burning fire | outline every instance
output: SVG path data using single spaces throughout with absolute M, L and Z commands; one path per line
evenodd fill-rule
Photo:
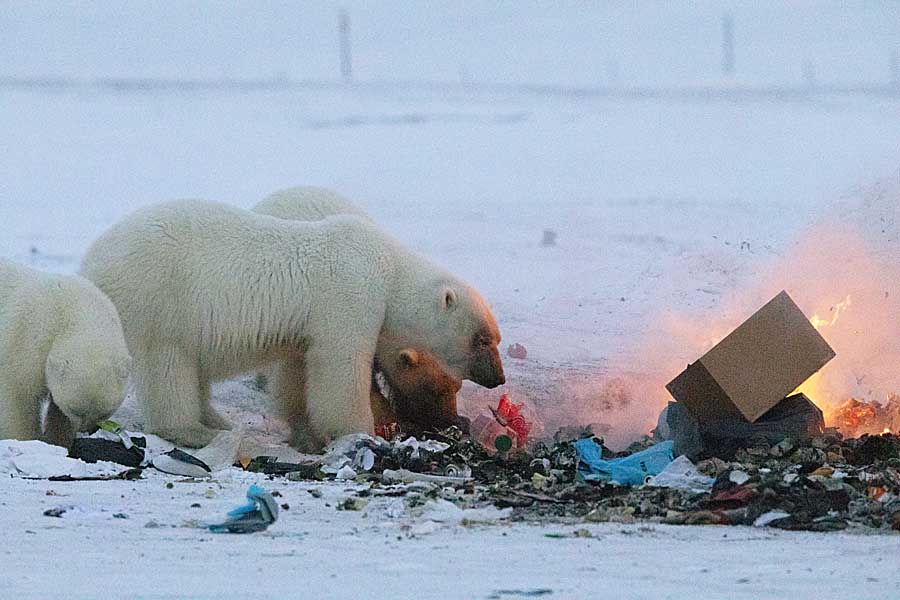
M 851 296 L 847 295 L 845 299 L 841 302 L 836 303 L 830 307 L 830 311 L 832 314 L 830 319 L 819 318 L 818 313 L 813 314 L 811 318 L 809 319 L 815 329 L 821 332 L 823 327 L 829 327 L 835 325 L 838 321 L 841 312 L 850 307 L 851 303 Z

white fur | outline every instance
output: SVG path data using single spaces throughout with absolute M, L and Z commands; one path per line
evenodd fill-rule
M 258 213 L 289 220 L 310 221 L 316 221 L 339 214 L 354 215 L 367 220 L 371 220 L 369 216 L 351 201 L 343 196 L 329 189 L 311 186 L 298 186 L 273 193 L 261 201 L 252 210 Z
M 88 251 L 81 271 L 112 299 L 121 316 L 128 345 L 135 359 L 135 381 L 149 430 L 180 443 L 195 446 L 206 444 L 226 422 L 210 407 L 210 383 L 286 359 L 302 365 L 306 409 L 312 429 L 327 437 L 374 429 L 369 398 L 376 345 L 420 347 L 432 351 L 452 368 L 464 369 L 473 334 L 494 322 L 480 296 L 452 275 L 407 250 L 363 218 L 342 215 L 315 222 L 290 222 L 211 202 L 188 200 L 164 204 L 139 211 L 107 231 Z
M 52 399 L 47 418 L 47 441 L 67 445 L 76 429 L 90 428 L 116 411 L 123 401 L 130 361 L 118 316 L 111 301 L 90 282 L 80 277 L 45 274 L 0 258 L 0 439 L 12 438 L 25 440 L 41 438 L 41 403 L 48 393 Z
M 317 221 L 339 214 L 354 215 L 371 222 L 369 216 L 346 198 L 331 190 L 309 186 L 300 186 L 275 192 L 256 205 L 252 211 L 262 214 L 294 221 Z M 303 379 L 303 365 L 288 361 L 282 361 L 267 371 L 271 392 L 283 416 L 292 427 L 292 443 L 311 450 L 319 440 L 317 432 L 309 428 L 306 416 L 305 386 Z M 404 349 L 398 340 L 392 340 L 383 336 L 376 347 L 375 364 L 390 382 L 395 378 L 392 369 L 397 363 L 397 358 Z M 468 300 L 473 306 L 477 322 L 496 332 L 496 322 L 486 305 L 474 291 L 463 285 Z M 388 402 L 381 394 L 378 386 L 373 382 L 371 393 L 371 405 L 377 408 L 387 406 Z M 475 322 L 457 332 L 445 332 L 445 335 L 461 334 L 460 343 L 474 331 Z M 463 377 L 467 375 L 465 366 L 459 361 L 455 366 L 456 376 Z M 499 341 L 499 331 L 495 340 Z

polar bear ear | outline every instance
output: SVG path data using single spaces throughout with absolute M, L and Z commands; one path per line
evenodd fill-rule
M 400 360 L 403 365 L 409 367 L 414 367 L 418 364 L 419 360 L 419 356 L 417 351 L 413 349 L 406 349 L 400 352 Z
M 457 296 L 455 290 L 446 286 L 442 291 L 442 306 L 447 310 L 452 310 L 456 306 L 457 302 Z

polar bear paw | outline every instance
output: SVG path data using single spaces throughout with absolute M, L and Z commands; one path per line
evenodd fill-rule
M 230 421 L 214 409 L 210 407 L 205 410 L 201 418 L 201 421 L 203 425 L 212 429 L 221 430 L 232 430 L 233 426 Z

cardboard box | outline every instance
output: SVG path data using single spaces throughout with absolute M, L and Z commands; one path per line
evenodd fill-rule
M 667 385 L 667 389 L 676 400 L 682 403 L 698 420 L 738 418 L 753 422 L 781 401 L 835 356 L 834 352 L 786 292 L 782 291 L 714 347 Z

